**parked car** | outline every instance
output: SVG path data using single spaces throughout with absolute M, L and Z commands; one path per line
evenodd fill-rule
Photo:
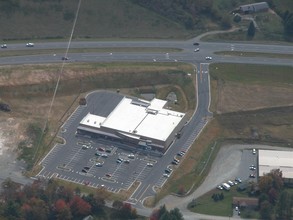
M 239 182 L 240 184 L 242 181 L 238 176 L 236 179 L 235 177 L 235 181 Z
M 180 163 L 178 161 L 174 160 L 171 162 L 173 165 L 178 165 Z
M 108 158 L 108 155 L 106 154 L 101 154 L 101 157 L 106 158 Z
M 217 189 L 222 190 L 223 190 L 223 188 L 220 184 L 219 186 L 218 184 Z
M 147 163 L 148 168 L 149 167 L 153 167 L 153 164 L 151 163 Z
M 101 156 L 101 153 L 100 152 L 96 152 L 95 155 L 97 156 Z
M 82 149 L 88 149 L 89 147 L 89 145 L 83 144 L 82 147 Z
M 98 150 L 104 152 L 105 150 L 105 148 L 101 147 L 99 147 Z
M 128 158 L 133 159 L 135 158 L 135 155 L 134 154 L 130 154 L 129 153 Z
M 229 181 L 226 182 L 231 186 L 234 186 L 235 185 L 234 182 L 229 180 Z
M 255 174 L 253 173 L 252 173 L 248 176 L 251 178 L 255 178 Z
M 185 151 L 181 151 L 177 153 L 177 155 L 183 157 L 185 155 Z
M 166 173 L 170 174 L 172 171 L 172 169 L 170 168 L 166 168 L 165 170 L 165 174 Z
M 170 177 L 170 174 L 164 173 L 163 176 L 167 178 Z
M 34 43 L 26 43 L 26 47 L 34 47 Z
M 256 170 L 256 169 L 255 165 L 250 165 L 249 168 L 251 170 Z
M 252 149 L 252 154 L 255 155 L 256 153 L 256 149 Z
M 103 164 L 99 162 L 94 165 L 97 167 L 102 167 L 103 165 Z
M 123 162 L 123 159 L 121 158 L 119 158 L 115 161 L 120 164 L 121 163 Z

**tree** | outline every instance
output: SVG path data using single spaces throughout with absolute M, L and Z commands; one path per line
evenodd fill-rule
M 160 220 L 161 215 L 162 216 L 167 212 L 168 212 L 165 206 L 166 205 L 164 205 L 160 207 L 158 213 L 158 217 Z
M 103 206 L 105 205 L 105 203 L 104 199 L 99 197 L 97 193 L 95 196 L 92 194 L 88 194 L 90 195 L 84 196 L 82 198 L 91 205 L 92 211 L 93 213 L 97 213 L 101 211 Z
M 112 203 L 112 207 L 115 209 L 120 210 L 122 208 L 123 204 L 124 203 L 118 200 L 116 200 Z
M 87 215 L 91 213 L 91 208 L 90 204 L 85 201 L 81 198 L 77 196 L 74 196 L 72 200 L 71 200 L 69 204 L 70 206 L 71 212 L 74 217 L 82 217 Z
M 272 186 L 273 182 L 273 178 L 272 177 L 268 175 L 263 175 L 265 176 L 261 176 L 259 180 L 259 188 L 262 193 L 268 193 L 268 192 Z
M 183 220 L 184 219 L 182 214 L 178 208 L 174 208 L 174 209 L 170 211 L 170 215 L 171 215 L 173 219 L 179 220 Z
M 292 203 L 291 198 L 292 198 L 289 192 L 287 191 L 282 191 L 279 198 L 278 203 L 277 209 L 276 209 L 278 216 L 279 219 L 290 219 L 291 215 L 291 205 Z
M 273 187 L 272 186 L 268 193 L 270 204 L 271 202 L 274 206 L 275 204 L 275 203 L 278 197 L 278 193 L 276 189 Z
M 25 217 L 25 219 L 36 220 L 42 219 L 44 220 L 48 219 L 49 211 L 49 209 L 47 205 L 43 200 L 36 198 L 31 198 L 28 202 L 23 205 L 21 209 L 23 217 Z
M 6 203 L 3 209 L 3 215 L 8 219 L 16 219 L 20 217 L 20 208 L 19 204 L 13 201 L 8 201 L 10 202 Z
M 233 19 L 234 22 L 237 23 L 241 22 L 242 18 L 239 14 L 236 14 Z
M 280 191 L 282 189 L 284 182 L 283 184 L 282 171 L 279 169 L 273 169 L 273 171 L 272 169 L 268 175 L 272 177 L 273 181 L 273 183 L 272 183 L 274 188 L 278 191 Z
M 272 209 L 273 209 L 271 204 L 267 201 L 265 201 L 261 203 L 260 208 L 260 214 L 262 219 L 271 219 L 272 213 Z
M 120 212 L 119 216 L 124 219 L 133 219 L 137 218 L 137 213 L 135 208 L 132 208 L 131 204 L 129 203 L 124 203 L 120 210 Z
M 182 185 L 180 185 L 178 191 L 179 196 L 180 195 L 184 195 L 185 193 L 185 187 Z
M 72 219 L 72 217 L 70 209 L 66 203 L 63 199 L 60 199 L 55 202 L 56 218 L 58 220 L 68 220 Z
M 255 36 L 256 29 L 253 21 L 251 21 L 248 28 L 247 32 L 247 36 L 250 40 L 251 39 Z
M 293 35 L 293 13 L 287 10 L 288 11 L 284 11 L 286 12 L 281 15 L 281 16 L 283 20 L 285 34 L 289 35 Z

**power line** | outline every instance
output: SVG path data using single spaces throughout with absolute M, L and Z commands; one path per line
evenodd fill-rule
M 58 77 L 53 95 L 50 105 L 45 123 L 38 143 L 37 148 L 33 157 L 33 161 L 34 160 L 37 153 L 41 144 L 41 141 L 42 139 L 48 123 L 52 109 L 58 89 L 61 77 L 61 76 L 63 73 L 64 68 L 66 60 L 65 58 L 62 63 L 62 65 L 58 75 Z M 70 46 L 75 28 L 77 19 L 78 17 L 81 4 L 81 1 L 83 0 L 79 0 L 78 6 L 77 9 L 76 14 L 71 32 L 68 43 L 65 53 L 65 57 L 67 57 Z

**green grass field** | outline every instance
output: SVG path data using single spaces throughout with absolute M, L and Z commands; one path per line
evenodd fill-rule
M 266 84 L 293 84 L 293 67 L 291 66 L 264 65 L 259 65 L 237 64 L 211 64 L 210 67 L 210 72 L 211 78 L 216 80 L 219 79 L 226 81 L 230 81 L 240 83 Z

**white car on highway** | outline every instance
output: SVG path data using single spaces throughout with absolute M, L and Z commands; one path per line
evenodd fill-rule
M 34 47 L 34 43 L 26 43 L 26 47 Z
M 208 56 L 204 58 L 207 60 L 212 60 L 212 57 Z

